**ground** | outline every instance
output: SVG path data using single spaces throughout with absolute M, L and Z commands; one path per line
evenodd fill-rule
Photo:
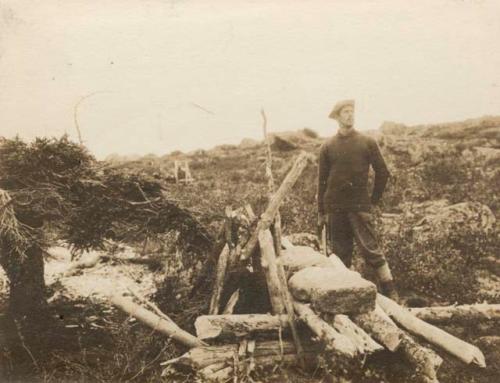
M 187 276 L 166 264 L 179 254 L 167 251 L 159 258 L 162 263 L 158 269 L 112 259 L 69 276 L 64 276 L 70 265 L 70 252 L 63 244 L 49 248 L 45 266 L 45 274 L 51 317 L 47 332 L 40 335 L 40 350 L 27 350 L 18 337 L 15 325 L 4 315 L 0 317 L 0 380 L 24 382 L 124 382 L 163 381 L 161 362 L 178 356 L 184 349 L 112 307 L 107 300 L 109 293 L 134 291 L 153 300 L 170 315 L 179 315 L 175 310 L 167 310 L 164 302 L 197 315 L 195 309 L 181 288 L 178 294 L 165 280 L 180 280 L 187 283 Z M 134 161 L 119 165 L 163 181 L 168 198 L 191 211 L 214 236 L 223 222 L 225 206 L 230 205 L 235 209 L 249 202 L 259 215 L 267 203 L 267 183 L 264 164 L 265 148 L 258 143 L 247 143 L 241 146 L 222 146 L 209 151 L 199 151 L 189 154 L 175 153 L 159 158 Z M 421 138 L 387 135 L 378 140 L 394 175 L 380 211 L 407 223 L 413 222 L 409 215 L 418 203 L 448 198 L 453 203 L 472 200 L 487 206 L 498 217 L 498 198 L 495 192 L 499 180 L 491 163 L 480 163 L 481 172 L 477 173 L 473 164 L 467 169 L 469 177 L 459 184 L 455 181 L 465 173 L 456 171 L 458 159 L 441 154 L 442 142 L 435 148 L 436 137 L 432 137 L 434 147 L 430 149 Z M 472 324 L 468 327 L 450 327 L 446 330 L 480 347 L 486 355 L 488 367 L 482 370 L 467 366 L 441 353 L 445 360 L 438 374 L 441 382 L 491 383 L 500 381 L 500 329 L 498 325 L 486 328 Z M 433 247 L 425 261 L 429 267 L 427 279 L 409 278 L 405 267 L 412 266 L 412 257 L 401 264 L 399 286 L 402 298 L 423 299 L 429 305 L 441 303 L 462 303 L 460 294 L 453 294 L 454 284 L 450 287 L 433 284 L 432 261 L 464 257 L 460 252 L 448 252 L 450 244 L 444 241 L 445 248 Z M 306 169 L 281 208 L 284 232 L 288 234 L 300 232 L 314 233 L 316 216 L 315 187 L 316 168 L 313 162 Z M 498 259 L 498 250 L 485 255 L 480 252 L 488 246 L 480 242 L 472 250 L 482 262 L 474 263 L 473 278 L 462 278 L 478 287 L 467 299 L 486 300 L 491 303 L 500 303 L 500 279 L 484 261 L 488 258 Z M 408 367 L 398 355 L 382 354 L 384 368 L 380 368 L 380 360 L 368 360 L 366 367 L 354 381 L 362 383 L 383 382 L 412 382 Z M 301 149 L 315 154 L 321 142 L 314 134 L 302 134 L 285 136 L 296 145 L 297 149 L 274 147 L 273 169 L 277 182 L 281 181 L 289 169 L 292 161 Z M 296 369 L 278 369 L 258 376 L 262 382 L 325 382 L 325 371 L 301 372 Z M 190 184 L 175 184 L 157 169 L 169 169 L 177 158 L 188 159 L 195 182 Z M 123 249 L 117 256 L 127 258 L 141 253 L 138 244 L 120 244 Z M 4 312 L 8 285 L 0 269 L 0 313 Z M 396 254 L 402 250 L 411 251 L 406 238 L 401 237 L 397 245 L 390 249 Z M 389 224 L 380 226 L 387 238 L 397 225 Z M 192 377 L 180 375 L 174 381 L 193 381 Z M 83 255 L 82 259 L 96 255 L 92 252 Z M 465 263 L 462 270 L 468 271 L 472 267 Z M 464 291 L 471 286 L 464 284 L 460 286 Z M 400 234 L 395 230 L 394 239 Z M 429 282 L 429 289 L 422 282 Z

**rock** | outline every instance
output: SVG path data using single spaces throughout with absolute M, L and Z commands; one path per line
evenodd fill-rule
M 271 146 L 272 149 L 279 151 L 288 151 L 293 150 L 298 148 L 298 146 L 287 138 L 286 138 L 275 134 L 271 136 L 272 141 Z
M 262 143 L 257 140 L 249 138 L 243 138 L 239 145 L 240 148 L 253 148 L 258 146 Z
M 295 233 L 287 236 L 287 237 L 293 245 L 298 246 L 305 246 L 313 248 L 316 250 L 319 250 L 319 241 L 317 236 L 313 234 L 309 233 Z
M 330 261 L 322 254 L 309 247 L 305 246 L 296 246 L 291 248 L 283 250 L 281 256 L 278 261 L 284 266 L 287 271 L 291 274 L 295 273 L 307 267 L 315 266 L 326 267 L 329 265 Z
M 432 205 L 427 208 L 427 212 L 433 212 L 427 215 L 415 226 L 414 230 L 421 235 L 423 240 L 436 235 L 447 236 L 450 230 L 454 230 L 457 226 L 466 227 L 472 232 L 483 233 L 488 233 L 493 229 L 496 222 L 496 218 L 492 212 L 487 206 L 477 202 L 464 202 L 447 206 L 441 206 L 442 200 L 438 209 L 434 205 L 434 210 L 430 210 Z
M 359 274 L 345 270 L 340 270 L 333 268 L 312 266 L 305 268 L 299 271 L 292 276 L 289 281 L 289 288 L 293 296 L 298 300 L 307 302 L 311 302 L 313 307 L 321 312 L 325 312 L 335 314 L 356 314 L 368 312 L 375 308 L 376 290 L 376 286 L 372 283 L 360 277 Z

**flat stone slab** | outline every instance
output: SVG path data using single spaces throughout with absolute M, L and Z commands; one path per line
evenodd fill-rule
M 310 302 L 316 311 L 335 314 L 359 314 L 368 312 L 374 310 L 377 292 L 376 287 L 373 283 L 363 278 L 357 273 L 347 270 L 339 270 L 331 267 L 311 266 L 303 269 L 297 272 L 290 278 L 288 283 L 290 291 L 296 300 L 306 302 Z

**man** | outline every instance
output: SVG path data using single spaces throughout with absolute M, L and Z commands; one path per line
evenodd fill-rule
M 384 191 L 389 176 L 389 172 L 377 144 L 374 139 L 360 133 L 354 129 L 354 100 L 345 100 L 336 104 L 329 117 L 336 120 L 339 125 L 338 133 L 323 144 L 320 149 L 318 183 L 318 227 L 327 226 L 327 235 L 333 251 L 344 263 L 347 267 L 351 267 L 354 239 L 367 263 L 375 269 L 381 292 L 390 298 L 398 299 L 390 269 L 386 260 L 380 249 L 374 229 L 372 217 L 370 212 L 371 206 L 378 203 Z M 367 189 L 368 176 L 370 165 L 375 173 L 374 187 L 370 198 Z

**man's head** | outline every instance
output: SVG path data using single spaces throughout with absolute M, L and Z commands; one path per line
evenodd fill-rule
M 355 105 L 354 100 L 345 100 L 337 103 L 334 107 L 332 111 L 329 116 L 331 118 L 337 120 L 341 128 L 352 128 L 354 124 L 354 109 Z

